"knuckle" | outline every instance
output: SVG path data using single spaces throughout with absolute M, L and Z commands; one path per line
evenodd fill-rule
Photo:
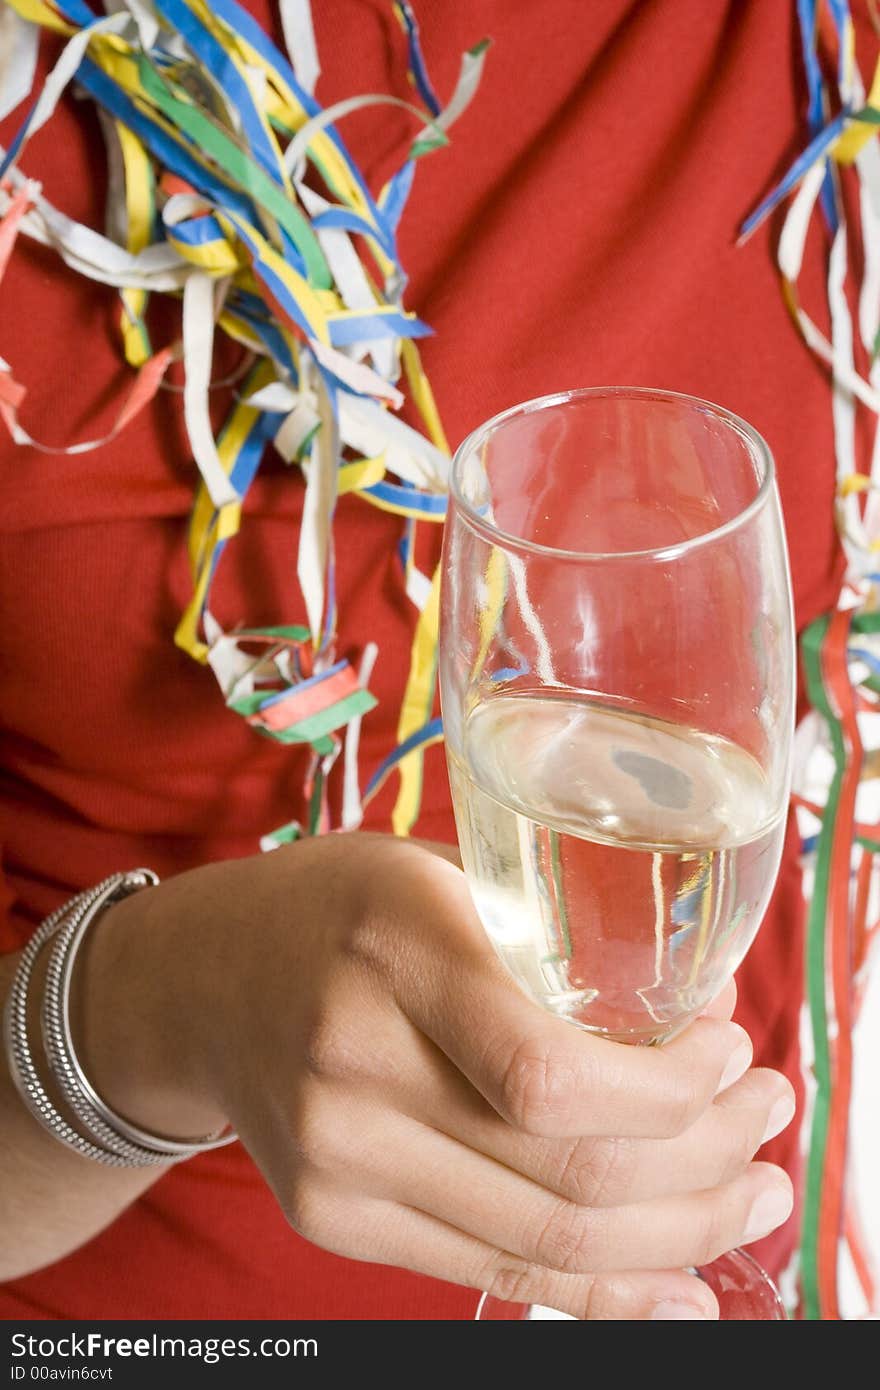
M 581 1289 L 577 1316 L 583 1320 L 620 1320 L 629 1316 L 631 1300 L 618 1280 L 610 1279 L 606 1276 L 586 1278 Z
M 517 1045 L 504 1072 L 501 1088 L 502 1111 L 511 1124 L 522 1132 L 538 1136 L 553 1132 L 555 1125 L 568 1109 L 571 1079 L 566 1069 L 549 1057 L 546 1050 L 532 1042 L 525 1041 Z
M 322 1189 L 319 1184 L 305 1180 L 296 1183 L 281 1204 L 283 1213 L 289 1224 L 299 1235 L 327 1252 L 356 1260 L 377 1260 L 383 1257 L 383 1246 L 369 1222 L 368 1211 L 361 1202 L 353 1200 L 338 1192 Z M 386 1231 L 386 1239 L 390 1241 L 390 1233 Z
M 286 1219 L 291 1227 L 304 1238 L 325 1248 L 330 1248 L 327 1225 L 328 1214 L 326 1201 L 315 1185 L 304 1179 L 294 1183 L 281 1202 L 282 1210 Z
M 373 971 L 381 971 L 385 965 L 388 944 L 387 940 L 388 934 L 386 917 L 371 911 L 365 903 L 358 912 L 352 915 L 344 943 L 344 952 L 350 960 Z
M 716 1181 L 719 1185 L 733 1182 L 746 1171 L 760 1145 L 765 1121 L 764 1112 L 760 1111 L 755 1115 L 749 1117 L 749 1122 L 740 1124 L 733 1133 L 728 1136 L 717 1174 Z
M 523 1262 L 498 1264 L 496 1255 L 478 1280 L 478 1286 L 482 1288 L 491 1296 L 505 1302 L 531 1302 L 540 1280 L 537 1271 Z M 509 1261 L 511 1256 L 501 1257 Z
M 400 1001 L 401 995 L 406 995 L 415 987 L 424 987 L 423 963 L 427 932 L 412 932 L 412 919 L 407 914 L 420 899 L 416 893 L 409 899 L 404 899 L 403 905 L 381 897 L 379 904 L 365 902 L 352 914 L 342 946 L 342 955 L 350 980 L 356 980 L 359 993 L 375 1002 Z
M 554 1206 L 548 1218 L 542 1223 L 534 1241 L 534 1253 L 536 1261 L 542 1266 L 566 1273 L 583 1272 L 586 1256 L 586 1248 L 589 1236 L 587 1215 L 584 1209 L 562 1198 Z
M 303 1040 L 303 1059 L 307 1072 L 317 1079 L 336 1080 L 355 1075 L 360 1071 L 363 1052 L 362 1042 L 353 1035 L 352 1027 L 341 1010 L 327 1008 L 313 1017 Z
M 660 1110 L 658 1120 L 659 1130 L 656 1137 L 666 1139 L 676 1138 L 682 1135 L 694 1124 L 705 1107 L 706 1099 L 694 1078 L 687 1074 L 679 1073 L 670 1078 L 667 1094 Z
M 579 1140 L 572 1145 L 562 1165 L 559 1183 L 560 1191 L 576 1203 L 587 1206 L 614 1206 L 625 1201 L 633 1183 L 637 1159 L 634 1144 L 625 1138 L 612 1137 L 599 1140 Z
M 318 1088 L 313 1086 L 303 1096 L 296 1118 L 293 1138 L 295 1151 L 301 1161 L 313 1169 L 320 1170 L 332 1168 L 338 1156 L 338 1124 L 334 1124 L 325 1104 L 318 1092 Z
M 709 1264 L 735 1244 L 736 1236 L 731 1232 L 728 1205 L 718 1193 L 702 1204 L 695 1239 L 695 1251 L 692 1262 L 696 1265 Z

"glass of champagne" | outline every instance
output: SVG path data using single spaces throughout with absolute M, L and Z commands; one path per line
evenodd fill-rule
M 441 606 L 440 680 L 449 771 L 463 865 L 478 913 L 496 952 L 528 995 L 574 1025 L 623 1043 L 662 1044 L 692 1021 L 729 981 L 756 935 L 779 868 L 789 791 L 795 669 L 792 600 L 783 527 L 770 450 L 754 429 L 726 410 L 684 395 L 649 389 L 596 388 L 543 397 L 496 416 L 465 440 L 454 459 Z M 774 1284 L 750 1257 L 737 1250 L 699 1271 L 719 1297 L 722 1318 L 784 1318 Z M 483 1299 L 479 1317 L 541 1317 L 541 1311 Z

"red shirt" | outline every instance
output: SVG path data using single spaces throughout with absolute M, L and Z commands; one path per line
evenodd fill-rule
M 832 517 L 834 467 L 829 384 L 797 336 L 781 300 L 772 257 L 772 227 L 736 250 L 736 228 L 804 139 L 794 4 L 549 0 L 540 4 L 422 2 L 418 7 L 424 52 L 440 94 L 452 91 L 462 50 L 487 34 L 494 38 L 480 94 L 452 133 L 452 147 L 421 162 L 401 233 L 402 259 L 411 276 L 406 302 L 437 330 L 422 353 L 451 441 L 514 402 L 570 386 L 605 383 L 656 385 L 719 401 L 756 425 L 777 456 L 800 625 L 834 603 L 841 570 Z M 301 813 L 299 755 L 258 738 L 223 704 L 212 675 L 174 648 L 171 634 L 190 591 L 184 540 L 196 474 L 186 442 L 180 396 L 164 391 L 119 440 L 89 455 L 55 457 L 0 442 L 0 580 L 2 584 L 0 817 L 6 905 L 0 947 L 13 950 L 57 902 L 115 869 L 146 862 L 164 876 L 210 860 L 254 853 L 260 834 Z M 375 1271 L 316 1250 L 290 1231 L 248 1156 L 237 1146 L 176 1167 L 104 1232 L 59 1264 L 0 1289 L 0 1314 L 9 1317 L 469 1317 L 477 1296 L 397 1271 Z M 75 276 L 48 250 L 24 243 L 0 292 L 0 352 L 29 387 L 22 420 L 36 438 L 58 445 L 107 428 L 129 379 L 118 344 L 116 293 Z M 372 687 L 381 705 L 363 721 L 362 770 L 366 776 L 391 748 L 415 615 L 403 593 L 396 548 L 400 521 L 345 497 L 338 510 L 339 654 L 355 658 L 370 638 L 381 645 Z M 248 498 L 242 533 L 224 555 L 211 606 L 224 626 L 303 620 L 293 569 L 303 479 L 270 455 Z M 768 919 L 740 974 L 741 1013 L 761 1061 L 795 1073 L 802 978 L 801 900 L 792 839 Z M 314 4 L 324 104 L 362 90 L 409 96 L 404 44 L 390 7 L 364 0 Z M 103 225 L 102 155 L 93 107 L 68 98 L 21 160 L 52 202 L 79 221 Z M 342 132 L 374 190 L 403 160 L 415 127 L 409 116 L 386 107 L 351 117 Z M 454 839 L 442 750 L 429 752 L 420 835 Z M 822 241 L 811 237 L 802 284 L 814 307 L 824 302 Z M 368 826 L 387 830 L 392 787 L 370 807 Z M 769 1153 L 793 1167 L 796 1137 L 790 1129 Z M 173 319 L 160 314 L 155 345 L 171 340 Z M 776 1263 L 793 1234 L 791 1225 L 767 1256 Z M 21 111 L 0 132 L 7 146 Z M 249 6 L 268 25 L 269 5 Z

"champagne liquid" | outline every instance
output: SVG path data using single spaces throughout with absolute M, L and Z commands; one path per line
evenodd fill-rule
M 499 695 L 474 708 L 465 725 L 463 759 L 449 751 L 450 778 L 463 863 L 477 910 L 499 956 L 525 990 L 548 1010 L 622 1041 L 655 1042 L 682 1027 L 723 987 L 745 954 L 761 921 L 778 869 L 785 823 L 760 766 L 750 754 L 723 738 L 570 694 L 543 692 Z

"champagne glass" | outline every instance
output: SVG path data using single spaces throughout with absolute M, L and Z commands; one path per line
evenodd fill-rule
M 789 791 L 794 702 L 793 614 L 784 533 L 770 450 L 750 425 L 716 405 L 659 389 L 597 388 L 544 397 L 499 414 L 465 440 L 453 464 L 441 607 L 440 680 L 449 772 L 462 860 L 477 911 L 497 954 L 529 996 L 573 1025 L 623 1043 L 662 1044 L 692 1021 L 729 981 L 756 935 L 779 868 Z M 785 1318 L 775 1287 L 752 1258 L 737 1250 L 699 1271 L 719 1297 L 722 1318 Z M 512 1319 L 550 1315 L 484 1298 L 478 1316 Z

